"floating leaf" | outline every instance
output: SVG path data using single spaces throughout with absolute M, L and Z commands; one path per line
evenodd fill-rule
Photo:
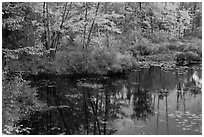
M 167 115 L 171 118 L 175 118 L 177 117 L 173 114 L 172 114 Z
M 196 115 L 194 114 L 192 114 L 192 117 L 196 117 Z
M 190 130 L 190 128 L 185 129 L 188 130 Z
M 185 119 L 183 120 L 186 122 L 189 120 Z
M 188 125 L 185 127 L 192 127 L 192 125 Z
M 179 115 L 176 116 L 179 118 L 181 118 L 181 116 Z
M 191 112 L 187 111 L 184 113 L 188 114 Z

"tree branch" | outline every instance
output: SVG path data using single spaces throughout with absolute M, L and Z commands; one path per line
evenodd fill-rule
M 87 19 L 87 11 L 88 13 L 87 8 L 88 6 L 86 2 L 85 3 L 85 22 L 84 29 L 84 33 L 83 46 L 83 50 L 85 46 L 85 41 L 86 33 Z
M 89 45 L 91 33 L 94 25 L 95 21 L 98 11 L 100 3 L 99 1 L 96 8 L 95 16 L 94 21 L 93 19 L 92 23 L 89 33 L 87 41 L 86 47 Z

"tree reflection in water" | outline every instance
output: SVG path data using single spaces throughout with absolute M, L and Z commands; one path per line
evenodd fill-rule
M 27 118 L 18 123 L 22 128 L 28 128 L 28 132 L 24 131 L 20 134 L 76 134 L 80 135 L 86 134 L 92 135 L 111 134 L 115 133 L 117 129 L 109 124 L 117 119 L 129 118 L 134 121 L 144 121 L 147 125 L 151 118 L 155 118 L 156 128 L 156 134 L 159 134 L 161 126 L 160 125 L 161 116 L 165 114 L 166 130 L 166 134 L 169 134 L 169 122 L 170 118 L 168 117 L 169 105 L 171 105 L 168 101 L 175 97 L 175 110 L 181 110 L 180 106 L 182 105 L 185 113 L 186 111 L 186 96 L 190 94 L 195 95 L 200 93 L 201 91 L 200 87 L 198 86 L 201 79 L 200 73 L 191 70 L 181 75 L 177 73 L 173 74 L 170 72 L 164 72 L 156 66 L 156 68 L 146 69 L 130 73 L 131 74 L 124 78 L 111 78 L 107 77 L 81 78 L 70 79 L 65 77 L 59 77 L 33 80 L 30 85 L 38 88 L 38 98 L 48 104 L 48 108 L 42 112 L 35 112 Z M 170 97 L 169 93 L 176 89 L 177 90 L 176 94 Z M 161 102 L 166 104 L 161 106 Z M 161 110 L 166 112 L 161 112 Z
M 141 120 L 146 121 L 150 116 L 154 116 L 153 115 L 154 110 L 152 102 L 152 97 L 148 90 L 146 89 L 144 89 L 138 86 L 136 89 L 136 90 L 133 94 L 133 108 L 134 112 L 131 117 L 134 118 L 138 119 L 136 120 Z
M 46 85 L 39 86 L 38 91 L 39 89 L 39 95 L 41 99 L 48 103 L 48 109 L 43 112 L 36 112 L 28 118 L 21 121 L 18 125 L 22 125 L 22 128 L 27 127 L 31 129 L 29 133 L 23 132 L 20 134 L 88 134 L 97 134 L 101 135 L 111 134 L 116 130 L 108 127 L 107 123 L 109 119 L 113 119 L 118 118 L 119 113 L 123 115 L 120 111 L 120 107 L 118 103 L 111 104 L 111 99 L 113 103 L 115 97 L 114 90 L 116 86 L 108 82 L 101 84 L 94 80 L 88 79 L 79 84 L 72 87 L 68 87 L 66 82 L 61 81 L 61 84 L 54 84 L 54 86 Z

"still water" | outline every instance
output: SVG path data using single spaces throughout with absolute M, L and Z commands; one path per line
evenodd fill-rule
M 131 72 L 122 77 L 83 77 L 77 78 L 65 76 L 53 77 L 36 77 L 31 79 L 31 86 L 36 87 L 38 91 L 38 95 L 39 99 L 47 104 L 48 108 L 42 112 L 35 112 L 28 118 L 20 122 L 19 124 L 23 128 L 27 128 L 27 132 L 22 132 L 22 134 L 76 134 L 80 135 L 89 134 L 111 134 L 120 135 L 124 134 L 128 135 L 141 134 L 153 135 L 158 134 L 168 135 L 169 134 L 202 134 L 202 106 L 201 83 L 202 76 L 200 68 L 190 68 L 176 69 L 168 71 L 161 70 L 160 67 L 151 67 L 149 68 L 143 69 Z

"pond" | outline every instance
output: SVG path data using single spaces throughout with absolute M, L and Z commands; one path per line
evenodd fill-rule
M 38 98 L 47 104 L 48 108 L 42 112 L 35 112 L 19 123 L 22 129 L 27 129 L 20 134 L 74 134 L 80 135 L 93 134 L 98 134 L 105 135 L 109 134 L 120 135 L 124 134 L 127 135 L 144 134 L 149 135 L 164 134 L 162 135 L 175 134 L 179 135 L 183 134 L 190 135 L 202 134 L 202 104 L 201 85 L 202 73 L 201 68 L 194 67 L 179 69 L 174 69 L 167 71 L 162 70 L 160 67 L 151 67 L 133 71 L 120 77 L 107 77 L 103 76 L 99 77 L 70 77 L 66 76 L 48 77 L 40 77 L 30 78 L 32 87 L 36 87 L 38 91 Z

